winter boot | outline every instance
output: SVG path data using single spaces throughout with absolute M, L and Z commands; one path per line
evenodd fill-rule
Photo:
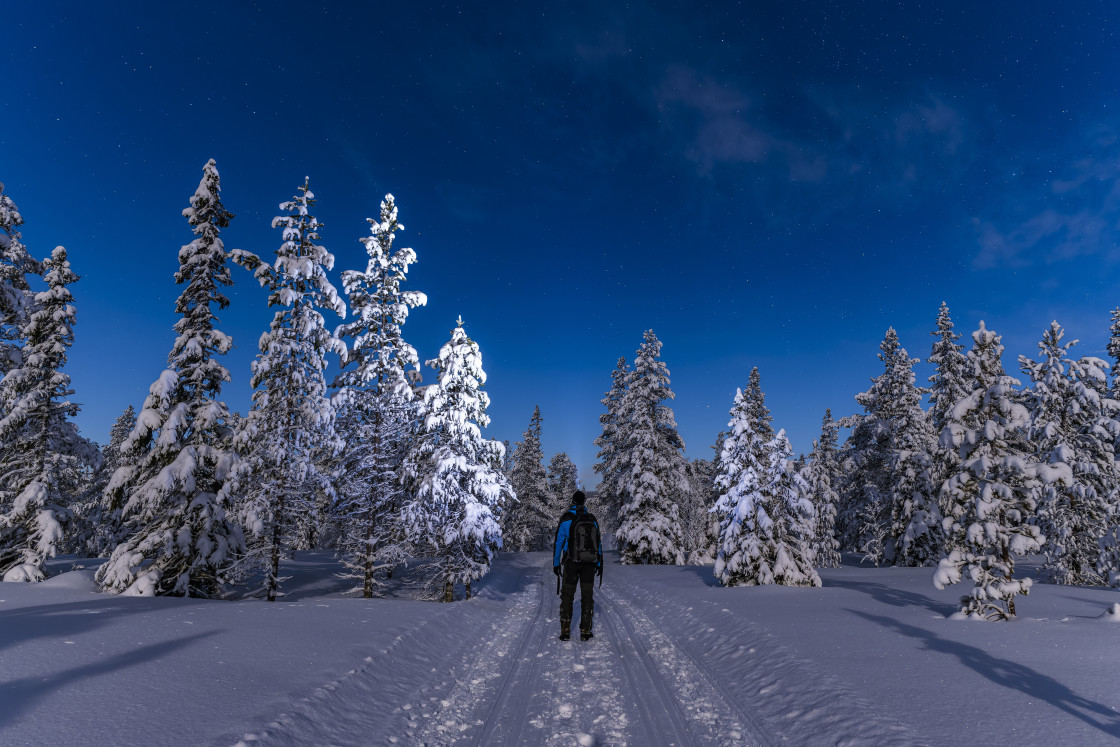
M 589 629 L 582 629 L 580 632 L 580 637 L 581 641 L 586 641 L 592 638 L 594 633 Z
M 561 630 L 559 638 L 560 640 L 565 641 L 570 640 L 571 626 L 571 620 L 561 620 Z

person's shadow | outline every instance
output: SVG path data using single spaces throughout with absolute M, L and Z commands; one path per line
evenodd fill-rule
M 1048 703 L 1112 737 L 1120 739 L 1120 714 L 1111 708 L 1082 697 L 1060 682 L 1019 663 L 996 657 L 981 649 L 967 644 L 942 638 L 927 630 L 903 623 L 891 618 L 848 609 L 852 614 L 896 632 L 922 641 L 926 649 L 957 657 L 961 663 L 995 683 Z

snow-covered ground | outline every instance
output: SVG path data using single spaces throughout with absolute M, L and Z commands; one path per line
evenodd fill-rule
M 962 589 L 934 590 L 928 569 L 877 569 L 853 565 L 821 572 L 824 588 L 719 588 L 707 568 L 608 566 L 598 598 L 593 641 L 558 641 L 558 602 L 548 554 L 502 555 L 471 601 L 445 604 L 409 600 L 406 586 L 393 590 L 397 598 L 365 600 L 345 596 L 330 555 L 306 553 L 287 565 L 289 596 L 277 603 L 117 597 L 94 592 L 91 564 L 36 584 L 0 583 L 0 745 L 230 745 L 451 745 L 1038 744 L 1115 744 L 1120 738 L 1120 628 L 1106 612 L 1120 597 L 1115 591 L 1039 584 L 1018 604 L 1019 620 L 1002 624 L 947 620 Z M 56 571 L 85 563 L 67 558 L 54 564 Z

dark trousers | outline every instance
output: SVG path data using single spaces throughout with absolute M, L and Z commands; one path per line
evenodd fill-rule
M 560 614 L 561 621 L 571 621 L 573 614 L 573 606 L 576 587 L 578 582 L 581 590 L 581 611 L 579 627 L 580 631 L 591 631 L 594 610 L 593 591 L 597 568 L 592 564 L 579 565 L 571 564 L 565 564 L 561 591 Z

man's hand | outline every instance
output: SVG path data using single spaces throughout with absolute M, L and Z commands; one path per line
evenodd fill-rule
M 561 574 L 561 568 L 559 565 L 555 566 L 554 567 L 554 574 L 559 577 Z

